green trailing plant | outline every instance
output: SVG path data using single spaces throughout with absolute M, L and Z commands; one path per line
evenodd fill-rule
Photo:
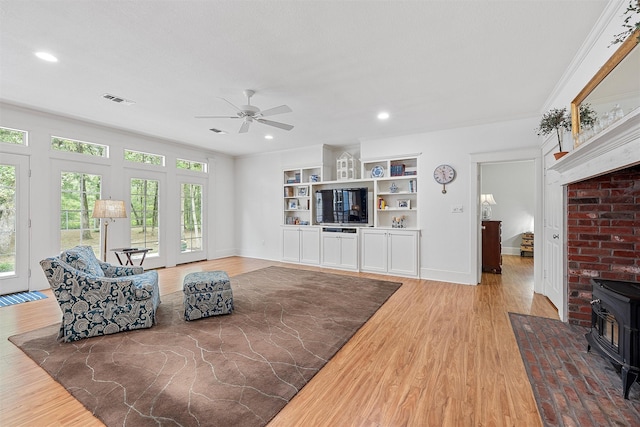
M 559 151 L 563 152 L 562 145 L 562 138 L 564 131 L 571 130 L 571 118 L 568 116 L 566 107 L 561 109 L 551 109 L 542 116 L 539 126 L 537 129 L 537 134 L 540 135 L 545 136 L 555 131 L 558 141 Z
M 624 31 L 614 36 L 614 40 L 612 42 L 609 47 L 623 42 L 630 36 L 637 31 L 640 30 L 640 0 L 629 0 L 629 4 L 623 15 L 627 15 L 623 22 Z M 640 34 L 639 34 L 636 41 L 638 43 L 640 43 Z M 633 19 L 637 22 L 632 22 Z

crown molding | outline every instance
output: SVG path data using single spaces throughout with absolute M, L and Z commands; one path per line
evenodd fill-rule
M 615 18 L 619 18 L 620 12 L 625 6 L 626 0 L 610 0 L 604 10 L 589 33 L 578 51 L 546 100 L 541 111 L 546 111 L 553 107 L 551 104 L 559 95 L 562 90 L 573 78 L 576 73 L 582 66 L 585 60 L 601 38 L 607 28 Z

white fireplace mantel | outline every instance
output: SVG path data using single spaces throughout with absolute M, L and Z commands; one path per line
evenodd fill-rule
M 576 182 L 618 170 L 640 163 L 640 107 L 636 109 L 555 162 L 549 169 L 560 173 L 560 185 Z

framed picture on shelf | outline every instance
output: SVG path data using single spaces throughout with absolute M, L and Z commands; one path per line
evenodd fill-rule
M 298 191 L 297 196 L 302 197 L 306 197 L 308 194 L 308 187 L 304 186 L 300 186 L 302 187 L 298 187 Z
M 397 207 L 403 209 L 410 209 L 410 200 L 406 199 L 402 199 L 397 201 Z
M 298 200 L 296 199 L 292 199 L 294 200 L 289 200 L 288 205 L 288 209 L 293 210 L 297 210 L 298 208 Z

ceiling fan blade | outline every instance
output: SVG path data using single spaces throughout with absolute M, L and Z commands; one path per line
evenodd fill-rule
M 264 117 L 269 116 L 291 112 L 292 112 L 291 108 L 286 105 L 282 105 L 280 106 L 261 111 L 260 115 Z
M 237 119 L 241 117 L 236 116 L 195 116 L 195 118 L 218 118 L 233 119 Z
M 260 123 L 286 130 L 288 131 L 294 128 L 294 126 L 287 124 L 273 121 L 264 119 L 257 118 L 259 119 L 255 119 Z
M 239 130 L 239 133 L 244 133 L 248 132 L 250 124 L 250 121 L 244 121 Z
M 231 106 L 238 112 L 241 112 L 241 109 L 226 99 L 224 98 L 218 98 L 224 100 L 226 102 Z

